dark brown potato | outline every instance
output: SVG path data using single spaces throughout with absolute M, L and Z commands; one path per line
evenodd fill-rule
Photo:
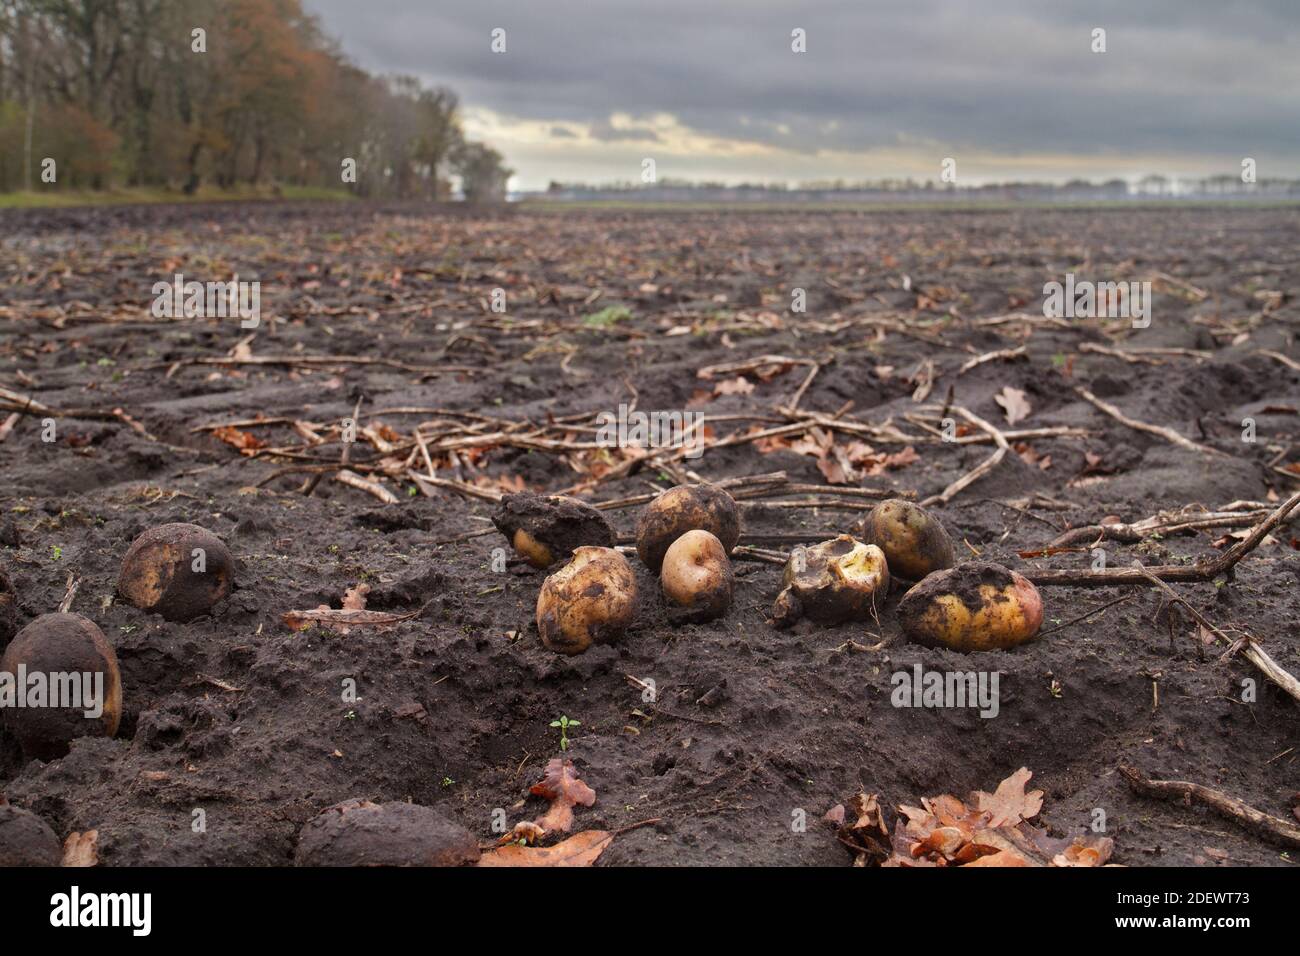
M 891 499 L 878 503 L 865 518 L 863 540 L 877 546 L 884 552 L 893 576 L 918 582 L 929 574 L 952 566 L 955 561 L 954 549 L 950 538 L 940 521 L 921 507 L 901 499 Z
M 233 557 L 223 542 L 205 529 L 192 524 L 172 523 L 150 529 L 141 534 L 130 547 L 123 561 L 117 585 L 118 593 L 136 608 L 157 613 L 171 621 L 187 621 L 209 612 L 215 604 L 229 595 L 233 577 Z M 203 571 L 195 571 L 196 551 L 202 551 Z
M 401 802 L 378 805 L 364 800 L 351 800 L 332 806 L 307 823 L 300 832 L 295 861 L 298 866 L 381 867 L 448 867 L 477 862 L 480 854 L 476 840 L 466 829 L 433 808 Z
M 584 652 L 594 643 L 605 643 L 622 635 L 633 620 L 636 601 L 635 577 L 627 560 L 616 550 L 604 548 L 578 547 L 571 561 L 544 581 L 537 601 L 537 624 L 544 645 L 557 653 L 572 655 Z
M 725 549 L 717 537 L 707 531 L 696 529 L 682 535 L 669 548 L 662 563 L 661 584 L 665 596 L 675 604 L 688 610 L 690 620 L 705 621 L 721 617 L 731 605 L 734 587 L 734 574 Z
M 1020 574 L 993 562 L 978 561 L 964 563 L 953 568 L 932 574 L 909 590 L 898 606 L 899 619 L 906 637 L 929 647 L 942 645 L 961 652 L 1012 648 L 1037 636 L 1043 617 L 1042 599 L 1035 586 Z
M 58 838 L 47 824 L 37 815 L 29 811 L 6 803 L 0 797 L 0 867 L 53 867 L 61 865 L 62 849 Z
M 17 594 L 8 577 L 0 569 L 0 652 L 6 647 L 13 638 L 17 631 Z
M 786 627 L 803 618 L 825 624 L 871 620 L 888 594 L 890 575 L 884 554 L 877 546 L 864 544 L 847 535 L 841 535 L 834 539 L 813 546 L 794 549 L 786 565 L 783 578 L 785 586 L 774 604 L 773 621 L 777 627 Z
M 678 537 L 691 530 L 705 530 L 717 537 L 728 555 L 739 541 L 741 530 L 739 511 L 735 501 L 725 490 L 709 484 L 675 486 L 662 493 L 646 506 L 639 519 L 636 536 L 638 555 L 646 566 L 658 574 L 668 549 Z
M 0 712 L 5 726 L 16 738 L 29 758 L 51 760 L 66 755 L 72 740 L 84 736 L 115 736 L 120 721 L 122 704 L 122 686 L 115 652 L 97 626 L 79 614 L 56 613 L 41 616 L 20 631 L 0 658 L 0 675 L 0 680 L 12 681 L 7 690 L 0 684 L 0 698 L 6 705 Z M 56 679 L 53 675 L 90 674 L 93 684 L 81 686 L 84 695 L 103 693 L 102 699 L 81 701 L 82 706 L 32 706 L 31 692 L 26 706 L 8 704 L 7 693 L 16 695 L 24 673 L 31 688 L 33 675 L 39 675 L 52 692 Z M 99 716 L 88 717 L 85 712 L 101 708 Z
M 589 504 L 568 496 L 543 496 L 525 492 L 504 495 L 491 520 L 515 550 L 534 567 L 543 568 L 570 557 L 576 547 L 585 546 L 612 548 L 616 540 L 614 531 L 604 516 Z

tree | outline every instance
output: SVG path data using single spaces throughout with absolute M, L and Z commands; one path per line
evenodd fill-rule
M 468 143 L 458 149 L 454 161 L 455 168 L 462 180 L 462 189 L 465 199 L 470 202 L 499 202 L 506 198 L 507 183 L 515 171 L 505 166 L 502 155 L 492 148 L 480 143 Z

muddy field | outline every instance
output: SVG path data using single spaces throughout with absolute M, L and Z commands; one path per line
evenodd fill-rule
M 326 807 L 352 797 L 433 805 L 490 844 L 495 808 L 514 825 L 545 806 L 527 791 L 559 748 L 558 717 L 578 720 L 567 754 L 598 797 L 574 828 L 620 831 L 599 865 L 847 865 L 851 858 L 822 814 L 862 790 L 889 806 L 992 787 L 1023 765 L 1047 795 L 1042 817 L 1055 835 L 1084 832 L 1103 810 L 1117 864 L 1294 865 L 1285 851 L 1205 810 L 1136 796 L 1116 767 L 1215 787 L 1268 814 L 1291 819 L 1300 783 L 1300 712 L 1295 701 L 1146 588 L 1043 586 L 1048 634 L 1019 649 L 967 655 L 909 645 L 898 632 L 896 591 L 875 624 L 776 630 L 768 620 L 782 570 L 763 555 L 854 530 L 873 500 L 833 488 L 938 496 L 997 450 L 955 407 L 1018 437 L 989 473 L 933 505 L 964 559 L 978 555 L 1019 570 L 1092 568 L 1095 544 L 1111 566 L 1180 564 L 1221 555 L 1252 522 L 1120 541 L 1085 533 L 1063 549 L 1035 556 L 1071 529 L 1180 511 L 1265 510 L 1295 493 L 1300 476 L 1299 213 L 1291 209 L 748 212 L 476 211 L 284 204 L 0 214 L 0 387 L 37 401 L 0 433 L 0 563 L 18 590 L 18 625 L 57 608 L 70 573 L 82 579 L 74 608 L 100 625 L 121 660 L 125 714 L 116 739 L 81 739 L 62 760 L 25 762 L 15 740 L 0 736 L 0 793 L 41 815 L 59 836 L 96 829 L 100 864 L 291 864 L 301 827 Z M 680 625 L 665 608 L 655 577 L 633 558 L 640 595 L 636 624 L 620 642 L 564 658 L 542 648 L 533 614 L 543 574 L 518 561 L 486 520 L 502 490 L 571 491 L 594 503 L 640 495 L 697 477 L 714 481 L 777 472 L 805 490 L 745 500 L 735 605 L 720 622 Z M 182 625 L 140 612 L 115 596 L 117 569 L 130 542 L 148 526 L 193 521 L 224 537 L 238 559 L 234 593 L 208 615 Z M 1251 634 L 1285 670 L 1300 674 L 1300 533 L 1283 525 L 1223 579 L 1175 587 L 1228 635 Z M 620 407 L 705 414 L 708 450 L 698 459 L 594 445 L 595 416 Z M 1043 283 L 1076 279 L 1153 283 L 1149 328 L 1122 318 L 1043 319 Z M 893 707 L 891 675 L 926 670 L 999 672 L 999 713 Z M 259 280 L 262 321 L 154 316 L 154 282 Z M 389 626 L 287 628 L 284 613 L 339 603 L 364 583 L 369 609 L 413 616 Z M 360 432 L 341 482 L 341 423 L 360 407 Z M 637 505 L 605 512 L 622 536 L 632 535 Z M 956 442 L 941 439 L 943 417 L 959 422 Z M 793 290 L 805 290 L 806 312 L 791 312 Z M 1131 423 L 1173 430 L 1184 444 Z

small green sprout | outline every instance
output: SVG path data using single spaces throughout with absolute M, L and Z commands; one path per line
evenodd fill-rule
M 569 728 L 580 726 L 580 721 L 571 719 L 562 715 L 559 719 L 551 722 L 549 726 L 553 728 L 559 728 L 561 732 L 560 746 L 562 751 L 567 751 L 569 740 L 567 733 Z

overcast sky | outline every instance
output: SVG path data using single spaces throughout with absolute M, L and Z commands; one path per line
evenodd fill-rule
M 1259 176 L 1300 177 L 1300 0 L 897 0 L 808 0 L 782 3 L 769 0 L 303 0 L 355 61 L 370 71 L 408 73 L 459 92 L 468 133 L 500 149 L 517 172 L 514 187 L 534 190 L 554 181 L 637 181 L 643 158 L 655 158 L 658 177 L 767 182 L 902 177 L 937 180 L 944 157 L 955 158 L 959 181 L 1132 177 L 1151 172 L 1185 176 L 1238 172 L 1244 156 L 1257 160 Z M 806 30 L 807 53 L 791 52 L 792 30 Z M 506 53 L 491 52 L 493 29 L 505 30 Z M 1106 53 L 1091 52 L 1095 28 L 1105 29 Z

